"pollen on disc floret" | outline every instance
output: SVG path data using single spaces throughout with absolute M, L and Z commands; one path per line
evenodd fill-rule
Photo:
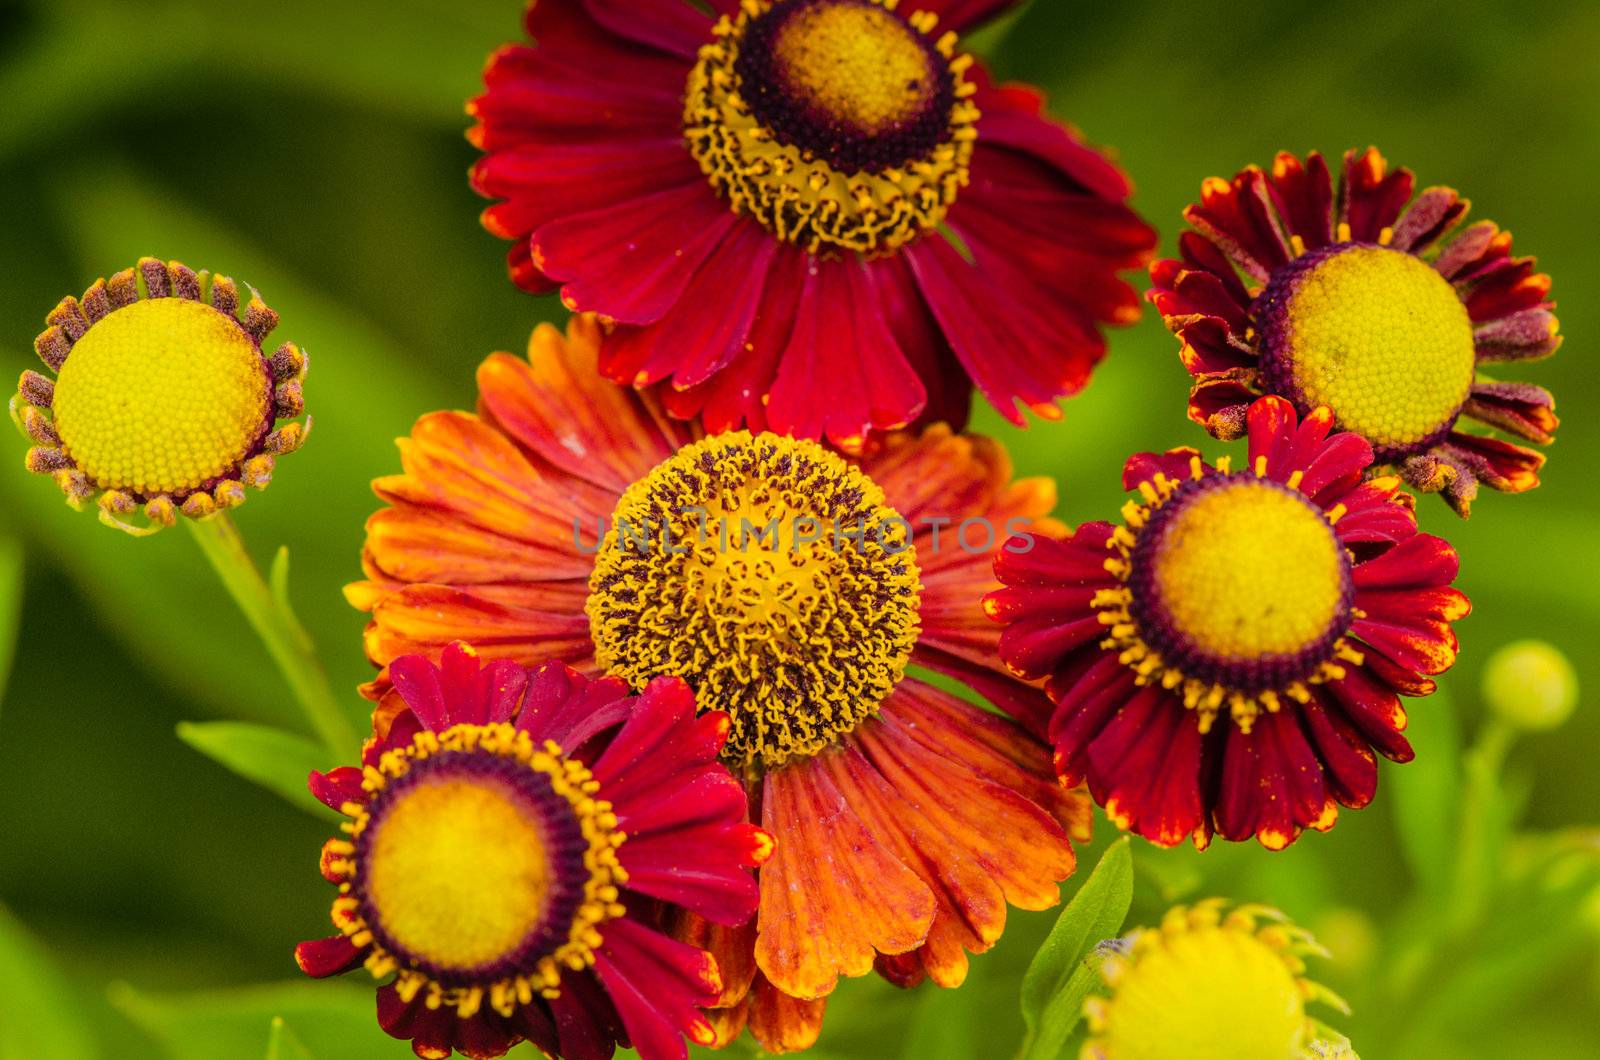
M 630 487 L 618 503 L 591 577 L 587 609 L 599 665 L 637 687 L 662 674 L 682 676 L 696 688 L 700 708 L 727 711 L 731 724 L 724 757 L 737 765 L 770 767 L 823 750 L 871 715 L 902 677 L 920 628 L 918 614 L 921 587 L 908 524 L 888 504 L 881 489 L 858 468 L 813 442 L 743 431 L 716 435 L 684 448 Z

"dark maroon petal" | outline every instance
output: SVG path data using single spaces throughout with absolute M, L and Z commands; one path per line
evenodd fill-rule
M 1153 481 L 1158 473 L 1176 481 L 1188 481 L 1192 476 L 1193 460 L 1200 455 L 1198 451 L 1188 447 L 1182 447 L 1159 454 L 1145 452 L 1131 455 L 1125 463 L 1122 475 L 1123 490 L 1133 491 L 1143 482 Z M 1202 462 L 1202 477 L 1216 472 Z
M 1539 483 L 1539 472 L 1545 462 L 1545 456 L 1539 452 L 1495 438 L 1452 432 L 1439 450 L 1454 462 L 1472 473 L 1474 477 L 1492 488 L 1506 492 L 1519 493 L 1535 488 Z
M 1315 747 L 1331 790 L 1340 803 L 1357 809 L 1368 804 L 1375 793 L 1377 782 L 1376 759 L 1367 740 L 1344 718 L 1336 703 L 1331 707 L 1325 703 L 1326 693 L 1319 690 L 1309 702 L 1299 706 L 1298 711 L 1307 735 Z
M 969 421 L 973 386 L 924 300 L 904 255 L 891 255 L 866 261 L 886 321 L 899 347 L 923 386 L 927 398 L 917 425 L 944 423 L 959 432 Z
M 1363 151 L 1351 150 L 1346 153 L 1339 193 L 1339 219 L 1350 226 L 1352 240 L 1378 243 L 1383 230 L 1394 226 L 1413 191 L 1414 181 L 1411 171 L 1402 167 L 1389 172 L 1385 159 L 1373 146 Z
M 1380 682 L 1372 671 L 1376 669 L 1369 660 L 1368 666 L 1348 666 L 1346 676 L 1323 686 L 1337 703 L 1340 711 L 1379 752 L 1392 760 L 1401 762 L 1410 761 L 1413 755 L 1410 745 L 1401 734 L 1406 724 L 1406 716 L 1396 692 L 1387 682 Z
M 604 339 L 601 370 L 608 378 L 638 387 L 672 376 L 672 385 L 680 389 L 703 383 L 727 365 L 743 350 L 759 307 L 766 278 L 779 245 L 757 222 L 741 217 L 696 274 L 682 296 L 659 323 L 643 327 L 620 326 Z
M 423 655 L 407 655 L 394 659 L 389 666 L 390 680 L 417 719 L 430 731 L 441 732 L 450 727 L 451 721 L 439 669 Z
M 337 811 L 348 802 L 364 804 L 368 797 L 362 786 L 362 770 L 351 766 L 343 766 L 334 769 L 325 774 L 315 771 L 310 772 L 307 785 L 315 798 Z
M 1291 236 L 1299 236 L 1306 250 L 1315 250 L 1333 242 L 1332 211 L 1333 191 L 1331 177 L 1325 160 L 1319 152 L 1311 152 L 1303 163 L 1290 152 L 1280 152 L 1274 159 L 1271 183 L 1278 207 Z
M 709 1045 L 715 1034 L 698 1007 L 711 1004 L 720 992 L 720 981 L 713 962 L 705 952 L 667 938 L 625 919 L 607 923 L 594 970 L 621 1016 L 628 1038 L 643 1060 L 683 1060 L 688 1054 L 683 1034 L 688 1033 L 701 1045 Z
M 1164 847 L 1177 844 L 1197 832 L 1205 815 L 1199 788 L 1202 737 L 1194 712 L 1185 710 L 1180 701 L 1162 689 L 1140 688 L 1088 747 L 1088 781 L 1092 793 L 1118 825 Z
M 1454 189 L 1446 187 L 1431 187 L 1424 190 L 1411 204 L 1395 226 L 1390 245 L 1396 249 L 1420 254 L 1440 238 L 1466 214 L 1469 205 Z
M 856 255 L 841 259 L 816 259 L 804 283 L 792 333 L 782 355 L 766 412 L 771 430 L 800 437 L 824 437 L 847 450 L 858 448 L 872 429 L 889 430 L 909 424 L 921 411 L 927 395 L 901 352 L 882 315 L 869 271 Z
M 314 978 L 325 978 L 351 970 L 362 962 L 366 951 L 354 945 L 347 936 L 340 935 L 322 939 L 302 942 L 295 947 L 295 959 L 302 972 Z
M 1536 307 L 1489 320 L 1474 328 L 1474 345 L 1478 363 L 1494 363 L 1540 359 L 1553 353 L 1561 344 L 1558 319 L 1548 309 Z
M 1218 247 L 1232 262 L 1258 280 L 1266 282 L 1272 270 L 1288 262 L 1293 256 L 1288 236 L 1276 215 L 1266 177 L 1259 167 L 1251 166 L 1241 171 L 1230 181 L 1212 177 L 1202 182 L 1201 201 L 1186 208 L 1183 216 L 1198 231 Z
M 1242 306 L 1249 307 L 1254 300 L 1226 254 L 1218 247 L 1197 232 L 1185 231 L 1179 235 L 1179 249 L 1182 260 L 1191 267 L 1205 271 L 1217 276 L 1229 291 L 1233 299 Z
M 703 180 L 611 206 L 567 217 L 540 227 L 532 236 L 534 260 L 546 274 L 563 281 L 563 300 L 574 310 L 593 310 L 622 324 L 651 324 L 661 319 L 681 297 L 695 273 L 733 225 L 737 216 L 722 204 Z
M 1463 409 L 1463 414 L 1540 444 L 1549 444 L 1559 423 L 1555 414 L 1553 396 L 1544 388 L 1528 384 L 1479 382 L 1473 386 L 1470 397 Z
M 585 9 L 596 22 L 615 33 L 630 40 L 653 47 L 692 63 L 696 58 L 700 46 L 711 41 L 711 20 L 685 0 L 584 0 Z

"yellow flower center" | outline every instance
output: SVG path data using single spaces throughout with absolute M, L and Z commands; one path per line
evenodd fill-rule
M 920 581 L 907 523 L 887 504 L 881 489 L 857 468 L 813 442 L 736 432 L 711 437 L 683 449 L 629 488 L 619 502 L 592 574 L 587 610 L 599 665 L 639 687 L 659 675 L 681 675 L 694 687 L 700 708 L 728 711 L 732 727 L 724 755 L 731 764 L 769 767 L 823 750 L 872 714 L 900 680 L 919 631 Z
M 627 879 L 616 853 L 624 838 L 610 804 L 596 797 L 599 787 L 587 768 L 549 741 L 541 747 L 509 724 L 455 726 L 443 733 L 420 732 L 409 746 L 389 751 L 364 771 L 363 787 L 372 797 L 366 805 L 347 804 L 349 841 L 331 840 L 323 851 L 324 872 L 341 884 L 333 920 L 356 945 L 368 948 L 365 965 L 378 979 L 394 975 L 396 989 L 407 1002 L 426 990 L 429 1007 L 452 1006 L 465 1019 L 486 1003 L 505 1016 L 537 994 L 555 997 L 563 968 L 580 969 L 593 965 L 603 922 L 624 914 L 618 887 Z
M 915 116 L 926 107 L 937 87 L 937 72 L 921 37 L 902 19 L 881 7 L 863 3 L 832 3 L 803 6 L 781 24 L 774 36 L 772 54 L 778 79 L 796 102 L 808 105 L 865 135 L 876 135 Z
M 1411 254 L 1380 246 L 1353 244 L 1311 258 L 1263 294 L 1265 313 L 1274 320 L 1264 325 L 1264 369 L 1305 410 L 1324 404 L 1333 411 L 1338 427 L 1363 435 L 1380 451 L 1393 454 L 1431 443 L 1451 426 L 1469 394 L 1475 371 L 1474 339 L 1468 313 L 1453 287 L 1431 266 Z
M 955 53 L 956 35 L 931 36 L 937 18 L 928 12 L 899 16 L 892 0 L 745 0 L 737 17 L 720 19 L 687 82 L 684 111 L 685 141 L 710 182 L 734 210 L 756 217 L 774 236 L 813 251 L 888 252 L 939 224 L 967 180 L 978 112 L 969 100 L 976 88 L 963 77 L 972 59 Z
M 500 782 L 449 776 L 418 782 L 397 796 L 375 829 L 365 866 L 367 897 L 382 913 L 383 925 L 398 945 L 438 966 L 466 971 L 512 954 L 542 918 L 551 875 L 539 821 L 513 792 Z
M 1359 662 L 1362 656 L 1343 639 L 1352 617 L 1350 557 L 1332 530 L 1340 511 L 1326 514 L 1298 491 L 1298 472 L 1286 484 L 1265 478 L 1264 459 L 1254 473 L 1229 473 L 1226 460 L 1219 462 L 1220 474 L 1207 475 L 1197 455 L 1188 480 L 1178 481 L 1161 474 L 1139 485 L 1142 503 L 1131 500 L 1123 509 L 1125 523 L 1111 537 L 1106 567 L 1122 584 L 1099 592 L 1093 601 L 1109 634 L 1103 644 L 1136 672 L 1139 680 L 1179 691 L 1187 707 L 1199 710 L 1200 730 L 1207 731 L 1222 708 L 1247 732 L 1260 710 L 1277 711 L 1282 694 L 1301 702 L 1310 697 L 1307 685 L 1344 676 L 1340 661 Z
M 1165 937 L 1131 961 L 1125 973 L 1119 977 L 1097 1042 L 1107 1060 L 1287 1060 L 1307 1043 L 1307 1020 L 1302 992 L 1283 954 L 1248 933 L 1221 925 L 1191 930 Z
M 1347 567 L 1342 550 L 1324 517 L 1300 496 L 1248 475 L 1222 487 L 1208 490 L 1176 510 L 1148 555 L 1155 600 L 1176 631 L 1207 655 L 1223 660 L 1252 660 L 1302 651 L 1321 639 L 1339 615 L 1344 599 Z
M 63 450 L 99 489 L 127 490 L 144 497 L 188 494 L 231 472 L 261 439 L 273 420 L 270 377 L 259 349 L 233 318 L 214 308 L 185 298 L 143 299 L 118 309 L 94 323 L 73 346 L 57 380 L 53 409 Z

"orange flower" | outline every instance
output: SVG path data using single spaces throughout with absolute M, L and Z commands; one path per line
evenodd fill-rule
M 678 933 L 715 953 L 725 981 L 712 1018 L 724 1043 L 747 1025 L 768 1050 L 802 1049 L 817 1039 L 826 999 L 840 978 L 878 971 L 897 984 L 959 985 L 970 953 L 989 949 L 1003 929 L 1007 907 L 1048 908 L 1075 862 L 1067 837 L 1087 838 L 1088 801 L 1054 782 L 1048 752 L 1028 730 L 1050 710 L 1042 692 L 999 669 L 997 634 L 978 604 L 995 583 L 991 561 L 1010 531 L 1059 536 L 1048 480 L 1012 481 L 1008 458 L 995 442 L 938 427 L 890 436 L 868 456 L 846 459 L 810 441 L 741 432 L 708 436 L 665 415 L 653 396 L 612 387 L 595 371 L 601 330 L 591 317 L 577 317 L 563 336 L 546 324 L 534 333 L 528 361 L 497 353 L 479 368 L 479 413 L 429 413 L 400 444 L 405 472 L 374 483 L 387 505 L 368 522 L 364 580 L 346 589 L 352 603 L 371 614 L 366 650 L 377 665 L 464 638 L 486 654 L 527 662 L 557 658 L 583 670 L 619 675 L 637 689 L 664 673 L 686 678 L 701 709 L 726 711 L 731 726 L 724 760 L 745 783 L 753 818 L 777 839 L 777 851 L 760 872 L 760 913 L 753 927 L 731 930 L 688 916 Z M 911 666 L 949 676 L 975 688 L 1018 720 L 987 713 L 905 671 Z M 368 689 L 383 717 L 396 709 L 386 670 Z

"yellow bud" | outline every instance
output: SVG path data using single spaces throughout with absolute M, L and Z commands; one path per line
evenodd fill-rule
M 1536 640 L 1522 640 L 1502 646 L 1489 660 L 1484 670 L 1482 687 L 1484 699 L 1500 718 L 1517 728 L 1528 731 L 1547 731 L 1558 727 L 1570 717 L 1577 703 L 1578 689 L 1576 674 L 1568 658 L 1551 644 Z

